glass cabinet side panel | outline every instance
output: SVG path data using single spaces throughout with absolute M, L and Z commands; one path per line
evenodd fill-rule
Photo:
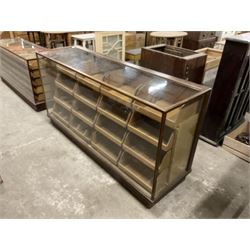
M 164 132 L 164 138 L 167 138 L 167 143 L 165 143 L 165 147 L 162 147 L 161 158 L 161 162 L 159 168 L 159 175 L 157 179 L 156 192 L 157 194 L 168 185 L 172 183 L 185 174 L 187 166 L 189 160 L 194 138 L 198 123 L 199 117 L 200 117 L 203 98 L 200 98 L 185 104 L 167 113 L 166 122 Z
M 202 90 L 202 87 L 198 86 L 194 89 L 187 84 L 181 84 L 176 81 L 161 77 L 151 73 L 135 68 L 129 66 L 129 65 L 117 62 L 109 59 L 81 49 L 72 47 L 74 48 L 65 48 L 43 52 L 42 54 L 50 58 L 68 66 L 84 74 L 86 74 L 107 84 L 111 87 L 116 88 L 132 97 L 135 96 L 142 100 L 155 105 L 164 111 L 172 105 L 191 97 L 195 94 Z

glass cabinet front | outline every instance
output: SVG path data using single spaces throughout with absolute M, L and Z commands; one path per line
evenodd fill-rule
M 181 175 L 185 174 L 203 104 L 204 95 L 201 93 L 208 93 L 209 89 L 205 87 L 196 85 L 189 85 L 183 81 L 179 82 L 174 78 L 161 77 L 155 74 L 147 72 L 122 63 L 117 62 L 77 48 L 63 48 L 38 54 L 41 75 L 45 91 L 46 100 L 49 116 L 65 128 L 75 133 L 83 143 L 85 142 L 111 162 L 115 168 L 119 169 L 140 192 L 150 199 L 154 199 Z

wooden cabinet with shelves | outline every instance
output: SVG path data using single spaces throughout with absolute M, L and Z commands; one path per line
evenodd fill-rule
M 1 72 L 0 72 L 2 80 L 11 88 L 25 101 L 34 109 L 38 111 L 45 109 L 45 100 L 44 91 L 41 80 L 38 64 L 35 52 L 45 50 L 45 49 L 37 45 L 19 38 L 13 39 L 6 39 L 0 40 L 0 48 L 1 68 Z
M 72 48 L 68 47 L 42 53 L 38 53 L 40 69 L 45 87 L 46 99 L 48 114 L 54 124 L 80 145 L 85 151 L 94 156 L 98 162 L 130 190 L 149 207 L 154 204 L 175 185 L 182 180 L 190 171 L 201 124 L 210 92 L 209 88 L 163 74 L 154 72 L 138 66 L 132 65 L 103 56 L 90 51 L 86 51 L 76 47 Z M 60 76 L 60 84 L 58 85 L 59 74 L 65 74 Z M 188 141 L 183 144 L 183 139 Z M 64 85 L 63 76 L 66 81 Z M 66 75 L 72 79 L 67 79 Z

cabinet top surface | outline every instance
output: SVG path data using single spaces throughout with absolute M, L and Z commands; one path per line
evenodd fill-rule
M 164 112 L 172 108 L 198 96 L 210 90 L 209 88 L 177 78 L 151 70 L 132 64 L 123 62 L 103 56 L 94 52 L 85 50 L 77 47 L 64 47 L 37 53 L 53 61 L 77 72 L 85 76 L 92 78 L 102 84 L 120 92 L 128 96 L 139 100 Z
M 22 58 L 26 60 L 36 59 L 36 52 L 47 50 L 48 49 L 39 46 L 35 44 L 28 41 L 24 40 L 20 38 L 16 38 L 14 39 L 4 39 L 0 40 L 0 47 L 4 48 L 8 50 Z

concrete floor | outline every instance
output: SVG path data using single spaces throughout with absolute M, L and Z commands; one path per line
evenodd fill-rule
M 193 170 L 186 180 L 170 193 L 151 209 L 147 209 L 132 196 L 107 173 L 52 125 L 46 115 L 45 111 L 38 113 L 34 111 L 4 84 L 0 81 L 0 173 L 5 181 L 0 187 L 0 218 L 250 218 L 249 193 L 249 164 L 224 150 L 220 147 L 216 148 L 202 141 L 199 141 L 193 165 Z

